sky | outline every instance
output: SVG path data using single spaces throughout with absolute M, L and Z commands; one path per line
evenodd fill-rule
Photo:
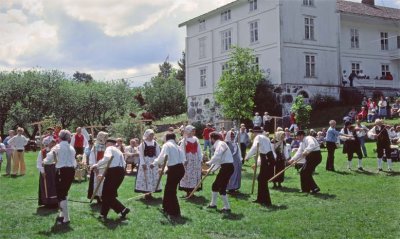
M 77 71 L 91 74 L 97 80 L 112 80 L 124 78 L 129 80 L 132 86 L 139 86 L 148 81 L 158 72 L 158 65 L 168 59 L 174 66 L 182 56 L 182 52 L 185 48 L 185 27 L 178 28 L 178 24 L 228 3 L 233 0 L 0 0 L 0 71 L 19 70 L 24 70 L 36 68 L 48 70 L 55 69 L 65 72 L 70 75 Z M 374 0 L 377 5 L 400 8 L 400 0 Z M 357 2 L 362 0 L 351 0 Z

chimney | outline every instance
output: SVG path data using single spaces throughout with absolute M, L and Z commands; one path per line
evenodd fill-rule
M 373 0 L 362 0 L 362 3 L 365 4 L 371 5 L 374 6 L 375 5 L 375 1 Z

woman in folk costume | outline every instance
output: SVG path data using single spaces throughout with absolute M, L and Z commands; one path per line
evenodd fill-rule
M 289 158 L 288 149 L 287 151 L 285 140 L 285 133 L 282 129 L 281 131 L 277 131 L 275 134 L 274 146 L 273 148 L 276 156 L 275 159 L 276 160 L 274 170 L 274 175 L 278 173 L 285 168 L 285 163 Z M 274 186 L 273 184 L 273 188 L 282 188 L 281 184 L 284 180 L 284 173 L 282 173 L 282 174 L 273 180 Z
M 193 190 L 196 186 L 201 180 L 202 176 L 201 171 L 202 173 L 202 155 L 201 146 L 199 141 L 194 132 L 196 128 L 191 125 L 187 125 L 184 130 L 184 139 L 180 142 L 180 146 L 181 150 L 185 153 L 186 159 L 186 163 L 184 164 L 185 170 L 185 174 L 180 182 L 179 189 L 186 192 L 188 197 Z M 201 186 L 198 190 L 201 190 Z
M 108 137 L 108 133 L 101 131 L 97 134 L 96 142 L 92 148 L 89 158 L 89 166 L 91 167 L 103 158 L 106 147 L 106 141 Z M 96 188 L 99 181 L 96 176 L 93 170 L 91 170 L 90 175 L 88 194 L 87 196 L 89 200 L 90 199 L 91 199 L 93 193 Z M 97 203 L 100 203 L 102 194 L 103 183 L 102 182 L 96 194 L 95 198 L 97 201 Z M 104 169 L 100 169 L 98 173 L 102 175 Z
M 160 147 L 154 139 L 154 131 L 151 129 L 147 129 L 144 133 L 143 138 L 143 142 L 139 146 L 139 163 L 137 175 L 135 188 L 135 192 L 144 193 L 149 193 L 151 194 L 146 194 L 145 199 L 152 199 L 151 192 L 161 192 L 161 182 L 157 189 L 156 188 L 158 179 L 160 176 L 157 167 L 151 168 L 149 167 L 160 154 Z
M 58 208 L 58 202 L 56 190 L 56 173 L 55 164 L 45 165 L 43 164 L 43 160 L 47 155 L 50 150 L 57 144 L 52 136 L 48 136 L 42 140 L 45 147 L 39 153 L 37 159 L 37 168 L 40 174 L 39 179 L 38 205 L 41 206 L 43 205 L 48 208 Z
M 227 187 L 228 193 L 234 193 L 240 188 L 241 184 L 241 172 L 242 168 L 241 151 L 239 145 L 237 141 L 235 142 L 235 138 L 237 140 L 236 133 L 235 135 L 234 129 L 232 129 L 226 133 L 225 141 L 227 144 L 231 152 L 233 157 L 233 161 L 234 171 L 230 179 Z

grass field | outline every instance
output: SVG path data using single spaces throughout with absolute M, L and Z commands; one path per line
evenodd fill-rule
M 86 198 L 87 182 L 75 183 L 71 186 L 69 207 L 71 216 L 71 223 L 69 227 L 53 227 L 56 211 L 37 208 L 38 173 L 35 167 L 36 153 L 26 154 L 27 176 L 14 178 L 0 176 L 0 238 L 165 238 L 332 238 L 400 238 L 400 163 L 394 163 L 394 172 L 377 172 L 376 158 L 368 158 L 363 161 L 366 172 L 348 171 L 345 158 L 340 149 L 336 151 L 335 167 L 337 172 L 325 172 L 326 152 L 323 152 L 323 161 L 317 168 L 315 178 L 321 189 L 321 193 L 315 196 L 299 193 L 299 176 L 294 168 L 287 171 L 283 189 L 279 190 L 270 189 L 273 207 L 265 208 L 251 202 L 256 195 L 249 195 L 251 188 L 252 171 L 248 163 L 244 166 L 241 194 L 229 198 L 233 214 L 227 215 L 205 208 L 210 199 L 210 186 L 216 175 L 211 176 L 205 181 L 204 189 L 192 200 L 180 199 L 183 218 L 176 221 L 170 221 L 160 213 L 162 194 L 156 194 L 157 199 L 147 203 L 139 199 L 127 201 L 128 198 L 138 195 L 133 192 L 134 176 L 127 176 L 119 190 L 120 200 L 132 209 L 126 221 L 120 221 L 114 212 L 110 212 L 111 222 L 103 223 L 97 220 L 99 208 L 96 204 L 81 203 L 76 201 L 89 202 Z M 374 155 L 372 150 L 376 144 L 368 143 L 369 156 Z M 219 197 L 218 206 L 223 207 Z M 356 169 L 356 160 L 352 165 Z M 183 196 L 184 192 L 179 192 L 179 196 Z

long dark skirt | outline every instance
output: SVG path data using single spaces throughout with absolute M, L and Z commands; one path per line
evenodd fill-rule
M 276 163 L 275 162 L 274 175 L 275 175 L 281 171 L 285 168 L 285 160 L 283 158 L 279 158 L 278 156 Z M 278 177 L 273 180 L 274 183 L 282 183 L 284 180 L 284 173 L 283 173 L 278 176 Z
M 88 199 L 91 199 L 94 189 L 94 180 L 95 176 L 93 171 L 92 169 L 90 173 L 89 184 L 87 196 Z
M 55 165 L 46 165 L 44 166 L 45 176 L 40 173 L 39 180 L 38 200 L 38 204 L 39 206 L 44 205 L 48 207 L 58 207 L 58 204 L 56 188 L 56 172 Z

